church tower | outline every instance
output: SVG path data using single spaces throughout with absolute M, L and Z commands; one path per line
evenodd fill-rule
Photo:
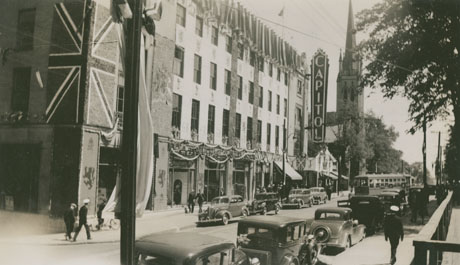
M 356 38 L 356 31 L 354 21 L 352 4 L 351 0 L 349 2 L 348 18 L 345 51 L 342 59 L 342 51 L 340 51 L 339 66 L 339 71 L 337 79 L 337 94 L 336 103 L 338 116 L 347 114 L 354 110 L 357 111 L 360 117 L 364 111 L 364 94 L 358 87 L 360 80 L 362 65 L 361 59 L 357 51 Z

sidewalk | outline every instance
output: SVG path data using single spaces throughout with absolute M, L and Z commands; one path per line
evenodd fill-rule
M 198 210 L 192 214 L 185 214 L 183 207 L 159 212 L 146 212 L 142 218 L 136 218 L 136 238 L 153 233 L 162 232 L 176 231 L 193 227 L 197 224 L 194 223 L 198 220 Z M 120 229 L 116 230 L 104 230 L 91 232 L 92 240 L 87 240 L 85 229 L 82 227 L 76 242 L 66 241 L 64 233 L 25 236 L 17 237 L 13 236 L 0 238 L 0 244 L 13 244 L 48 245 L 88 244 L 105 243 L 118 242 L 120 238 Z
M 449 228 L 447 236 L 446 241 L 455 242 L 459 243 L 460 241 L 460 206 L 454 206 L 452 209 L 451 219 L 450 221 Z M 448 252 L 444 252 L 443 255 L 442 265 L 451 265 L 458 264 L 458 261 L 460 261 L 460 253 Z
M 390 246 L 389 242 L 386 242 L 382 231 L 374 235 L 366 238 L 361 242 L 355 245 L 351 248 L 335 256 L 321 256 L 320 261 L 326 264 L 335 265 L 372 265 L 389 264 L 390 258 Z M 397 260 L 396 265 L 410 265 L 413 259 L 414 251 L 412 243 L 413 239 L 417 236 L 418 232 L 423 228 L 420 217 L 415 225 L 410 222 L 410 213 L 405 215 L 402 219 L 404 227 L 404 241 L 400 242 L 397 251 Z M 427 209 L 430 217 L 437 208 L 436 199 L 431 199 Z M 428 221 L 429 217 L 425 219 L 425 225 Z

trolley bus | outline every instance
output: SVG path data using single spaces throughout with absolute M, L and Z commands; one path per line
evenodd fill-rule
M 360 175 L 355 177 L 354 179 L 355 195 L 376 195 L 380 193 L 384 189 L 396 188 L 401 189 L 408 191 L 409 187 L 414 185 L 415 178 L 409 175 L 401 174 L 368 174 L 364 175 Z

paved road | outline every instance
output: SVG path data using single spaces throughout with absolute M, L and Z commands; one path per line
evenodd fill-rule
M 84 244 L 78 245 L 69 244 L 52 246 L 31 244 L 12 244 L 0 243 L 0 257 L 2 257 L 1 265 L 31 264 L 38 265 L 59 265 L 63 264 L 76 265 L 84 264 L 87 265 L 96 264 L 100 265 L 111 264 L 119 264 L 119 242 L 112 242 L 110 243 Z M 226 239 L 236 239 L 237 226 L 237 222 L 232 222 L 225 226 L 221 225 L 217 225 L 202 227 L 197 227 L 186 229 L 188 231 L 195 231 L 199 233 L 209 234 Z M 318 206 L 314 206 L 311 208 L 304 208 L 299 210 L 295 209 L 283 209 L 280 213 L 281 215 L 305 218 L 312 218 L 315 210 Z M 336 200 L 333 200 L 324 206 L 336 205 Z M 84 231 L 80 236 L 84 239 Z M 95 233 L 94 237 L 99 236 Z

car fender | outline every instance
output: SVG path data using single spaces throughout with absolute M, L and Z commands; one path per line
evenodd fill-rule
M 284 255 L 280 262 L 280 265 L 288 265 L 293 261 L 297 264 L 299 264 L 298 258 L 291 254 L 287 254 L 285 255 Z
M 230 220 L 231 219 L 233 218 L 231 213 L 227 210 L 221 210 L 215 214 L 215 217 L 216 219 L 221 218 L 225 215 L 223 214 L 228 214 Z

